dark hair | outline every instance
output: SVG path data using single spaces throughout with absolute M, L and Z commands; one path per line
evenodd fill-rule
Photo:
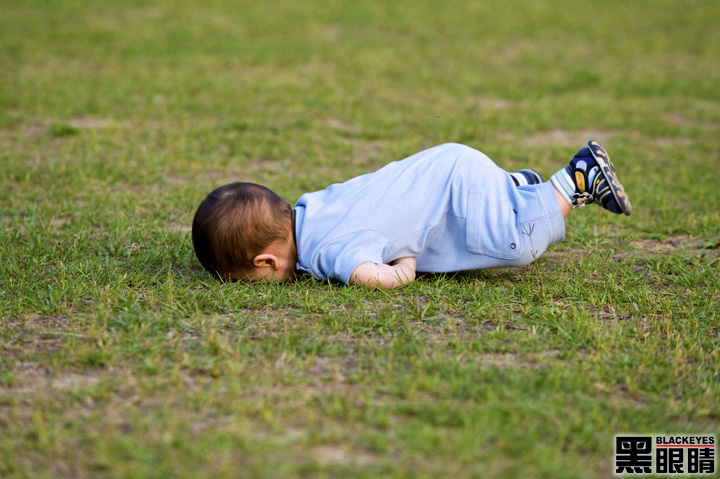
M 286 239 L 292 227 L 292 214 L 290 204 L 266 187 L 252 183 L 235 182 L 216 188 L 202 201 L 197 210 L 192 223 L 192 239 L 196 256 L 205 269 L 217 277 L 228 280 L 237 279 L 251 272 L 254 267 L 252 259 L 273 242 Z

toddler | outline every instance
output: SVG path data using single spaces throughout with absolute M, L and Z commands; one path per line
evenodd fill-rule
M 549 245 L 563 239 L 565 234 L 564 220 L 573 209 L 594 203 L 613 213 L 631 214 L 631 206 L 607 153 L 597 142 L 591 141 L 545 184 L 537 172 L 528 169 L 510 173 L 501 169 L 481 152 L 464 145 L 444 144 L 387 165 L 376 171 L 301 197 L 293 208 L 269 189 L 252 183 L 233 183 L 216 188 L 201 203 L 193 219 L 192 238 L 195 252 L 201 264 L 211 273 L 224 280 L 292 279 L 298 271 L 307 271 L 320 280 L 333 279 L 369 287 L 395 288 L 414 281 L 416 272 L 443 272 L 529 264 L 544 252 Z

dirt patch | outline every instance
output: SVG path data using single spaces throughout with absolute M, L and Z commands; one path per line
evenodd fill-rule
M 511 100 L 496 98 L 481 97 L 477 99 L 476 103 L 481 109 L 486 110 L 505 110 L 510 108 L 515 105 Z
M 14 367 L 13 374 L 14 378 L 13 383 L 9 386 L 0 386 L 0 398 L 5 397 L 15 397 L 13 398 L 24 397 L 33 398 L 43 394 L 49 391 L 49 372 L 39 366 L 34 362 L 21 362 Z
M 12 398 L 20 403 L 29 406 L 40 397 L 54 397 L 59 391 L 76 392 L 99 385 L 107 378 L 118 374 L 117 370 L 95 369 L 88 369 L 80 371 L 53 371 L 35 362 L 23 362 L 16 365 L 13 371 L 14 380 L 12 384 L 7 386 L 0 386 L 0 398 Z M 30 411 L 25 411 L 26 415 L 30 415 Z
M 69 338 L 84 338 L 83 325 L 69 324 L 69 318 L 62 316 L 43 316 L 32 314 L 24 318 L 10 318 L 3 320 L 3 329 L 10 332 L 10 339 L 0 346 L 0 353 L 14 363 L 12 374 L 13 379 L 11 383 L 0 388 L 0 396 L 36 396 L 52 389 L 75 390 L 99 383 L 97 372 L 66 374 L 48 369 L 42 360 L 61 350 Z
M 641 239 L 632 243 L 633 247 L 646 251 L 653 252 L 674 252 L 680 250 L 688 250 L 701 248 L 705 244 L 705 240 L 699 237 L 687 236 L 676 236 L 663 239 Z
M 106 119 L 95 118 L 87 117 L 81 117 L 79 118 L 75 118 L 68 121 L 68 124 L 74 127 L 82 129 L 102 129 L 116 125 L 114 123 Z
M 618 313 L 611 305 L 607 305 L 601 310 L 597 311 L 597 316 L 599 320 L 604 321 L 622 321 L 632 319 L 633 315 L 630 313 Z M 637 311 L 638 307 L 636 303 L 632 303 L 633 309 Z
M 535 147 L 558 146 L 577 147 L 580 145 L 585 145 L 589 140 L 593 139 L 604 145 L 605 145 L 615 136 L 615 132 L 595 130 L 582 130 L 576 131 L 555 130 L 547 132 L 541 132 L 521 140 L 522 145 Z
M 701 253 L 715 255 L 720 255 L 720 243 L 716 246 L 711 245 L 707 240 L 700 237 L 685 235 L 677 236 L 660 239 L 640 239 L 630 242 L 631 250 L 621 250 L 612 253 L 612 259 L 620 259 L 634 257 L 641 251 L 656 253 L 672 253 L 681 251 Z M 591 249 L 569 249 L 567 250 L 553 250 L 545 252 L 541 258 L 545 260 L 560 261 L 571 259 L 580 259 L 585 258 L 594 254 L 602 254 L 601 250 Z
M 167 224 L 164 228 L 167 232 L 176 233 L 182 233 L 191 232 L 192 228 L 191 224 L 187 224 L 171 222 Z
M 667 123 L 671 125 L 686 127 L 693 127 L 705 129 L 717 128 L 717 123 L 709 121 L 698 120 L 691 118 L 679 113 L 671 113 L 665 115 L 664 118 Z
M 532 369 L 542 369 L 561 352 L 555 349 L 550 350 L 542 351 L 535 353 L 520 354 L 510 353 L 490 353 L 480 355 L 472 359 L 482 368 L 497 367 L 502 369 L 507 368 L 514 368 L 518 367 Z
M 306 372 L 310 376 L 319 379 L 328 380 L 336 382 L 344 382 L 348 376 L 356 374 L 360 372 L 359 364 L 356 357 L 352 355 L 343 356 L 334 358 L 319 355 L 314 357 L 312 363 Z
M 30 137 L 49 135 L 53 133 L 53 126 L 57 127 L 64 126 L 80 130 L 95 130 L 126 125 L 106 119 L 87 117 L 79 117 L 68 120 L 54 119 L 40 119 L 33 123 L 16 130 L 5 130 L 8 134 L 25 136 Z
M 344 465 L 363 466 L 376 464 L 378 460 L 376 456 L 366 452 L 350 451 L 342 447 L 333 445 L 321 445 L 313 448 L 311 452 L 315 460 L 319 463 L 325 465 Z
M 363 131 L 361 127 L 353 125 L 344 125 L 337 123 L 334 128 L 336 131 L 344 133 L 338 136 L 337 141 L 347 146 L 349 150 L 349 154 L 337 160 L 346 165 L 351 164 L 358 167 L 356 174 L 360 174 L 375 171 L 390 162 L 398 159 L 397 157 L 389 156 L 387 151 L 391 144 L 386 140 L 381 140 L 369 139 L 362 137 Z M 313 170 L 314 173 L 320 172 L 325 173 L 328 177 L 333 178 L 337 181 L 344 181 L 349 179 L 348 173 L 344 170 L 334 167 L 322 166 Z
M 620 384 L 620 383 L 611 385 L 598 381 L 593 384 L 593 388 L 599 393 L 603 394 L 613 399 L 628 403 L 640 407 L 651 401 L 650 397 L 636 390 L 630 391 L 626 384 Z
M 332 43 L 336 42 L 344 36 L 345 30 L 341 25 L 335 24 L 325 24 L 314 26 L 311 31 L 314 36 L 324 41 Z
M 583 258 L 591 254 L 593 250 L 589 249 L 571 249 L 567 250 L 557 250 L 547 251 L 540 257 L 542 258 L 558 260 L 563 260 L 569 258 Z
M 692 145 L 693 141 L 688 138 L 666 137 L 659 137 L 652 140 L 658 145 L 663 148 L 682 147 L 686 147 Z
M 11 318 L 3 320 L 3 329 L 9 329 L 14 332 L 13 338 L 3 345 L 3 352 L 12 356 L 18 356 L 14 353 L 21 348 L 23 357 L 36 354 L 49 355 L 59 350 L 64 343 L 69 332 L 68 318 L 63 316 L 43 316 L 32 314 L 25 318 Z M 71 333 L 78 337 L 83 335 L 78 333 Z
M 501 328 L 495 321 L 484 321 L 477 323 L 474 321 L 468 321 L 460 314 L 447 311 L 439 311 L 435 316 L 419 321 L 413 321 L 411 325 L 413 330 L 424 334 L 426 343 L 440 345 L 447 344 L 450 340 L 454 343 L 464 343 L 476 340 L 485 334 L 491 332 L 496 331 Z M 514 329 L 513 325 L 505 323 L 503 328 L 508 329 Z
M 336 131 L 349 135 L 353 136 L 358 135 L 362 133 L 362 128 L 357 125 L 345 123 L 335 118 L 331 118 L 326 121 L 327 126 Z
M 57 376 L 50 381 L 51 386 L 55 389 L 64 390 L 76 391 L 84 389 L 84 388 L 94 386 L 100 383 L 100 377 L 95 374 L 91 374 L 87 371 L 82 374 L 76 373 L 68 373 Z M 92 373 L 96 373 L 96 370 L 92 370 Z
M 677 113 L 672 113 L 664 116 L 665 121 L 670 124 L 674 125 L 685 126 L 691 126 L 695 123 L 685 116 L 681 114 Z
M 481 367 L 489 367 L 508 368 L 520 366 L 522 363 L 517 354 L 509 353 L 504 354 L 484 354 L 477 357 L 477 361 Z

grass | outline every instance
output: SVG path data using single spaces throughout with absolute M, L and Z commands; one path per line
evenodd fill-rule
M 274 2 L 116 2 L 7 0 L 0 21 L 0 473 L 4 477 L 287 477 L 527 477 L 612 477 L 614 436 L 623 433 L 718 433 L 720 422 L 720 254 L 718 169 L 720 5 L 715 1 L 488 2 Z M 593 136 L 607 147 L 635 206 L 633 217 L 612 217 L 593 208 L 569 217 L 567 238 L 529 267 L 424 276 L 406 289 L 388 293 L 302 279 L 291 285 L 221 284 L 204 273 L 193 255 L 188 228 L 197 203 L 215 186 L 238 179 L 267 184 L 292 203 L 303 193 L 364 173 L 438 143 L 456 141 L 479 148 L 508 170 L 531 165 L 548 177 Z

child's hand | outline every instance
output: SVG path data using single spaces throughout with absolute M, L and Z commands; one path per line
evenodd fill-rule
M 417 267 L 417 263 L 414 257 L 404 257 L 396 260 L 391 263 L 392 267 L 393 266 L 399 265 L 404 268 L 408 268 L 412 271 L 413 279 L 414 279 L 415 272 Z
M 369 288 L 380 287 L 387 289 L 400 287 L 414 281 L 417 264 L 415 259 L 411 257 L 404 257 L 393 261 L 391 265 L 367 262 L 361 264 L 354 269 L 350 277 L 351 284 L 359 284 Z

